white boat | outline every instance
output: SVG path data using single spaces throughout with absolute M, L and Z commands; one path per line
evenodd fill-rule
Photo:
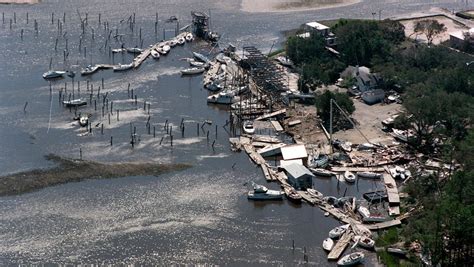
M 345 152 L 351 152 L 352 150 L 352 143 L 348 142 L 344 142 L 346 143 L 341 143 L 340 146 Z
M 354 183 L 356 181 L 356 177 L 355 174 L 349 171 L 345 171 L 344 176 L 345 181 L 349 183 Z
M 131 48 L 126 48 L 126 51 L 130 53 L 137 54 L 142 52 L 143 50 L 139 48 L 135 47 Z
M 205 70 L 205 68 L 199 67 L 192 67 L 194 68 L 190 68 L 182 70 L 181 69 L 181 74 L 184 75 L 191 75 L 200 74 L 204 72 Z
M 392 129 L 392 136 L 397 139 L 401 141 L 406 142 L 411 141 L 414 137 L 415 136 L 412 131 L 395 129 Z
M 181 37 L 177 39 L 177 43 L 180 45 L 184 45 L 186 41 L 184 37 Z
M 374 248 L 375 242 L 374 240 L 368 237 L 364 236 L 354 236 L 353 241 L 359 246 L 370 250 Z
M 174 47 L 178 44 L 177 40 L 173 39 L 167 42 L 167 43 L 170 47 Z
M 99 68 L 99 66 L 95 65 L 94 66 L 90 65 L 85 68 L 81 69 L 81 75 L 90 75 L 96 72 Z
M 188 61 L 190 65 L 191 66 L 195 67 L 199 67 L 203 68 L 207 67 L 207 63 L 206 63 L 199 61 L 193 60 L 189 60 L 191 61 Z
M 333 239 L 337 239 L 347 230 L 350 225 L 351 224 L 348 224 L 344 225 L 336 227 L 329 232 L 329 237 Z
M 210 96 L 208 96 L 207 101 L 208 103 L 221 104 L 232 104 L 234 100 L 234 95 L 226 92 L 221 92 Z
M 185 38 L 187 42 L 190 42 L 194 40 L 194 37 L 192 33 L 187 33 L 189 34 L 186 34 Z
M 264 186 L 260 185 L 254 184 L 254 187 L 252 191 L 249 191 L 247 195 L 248 199 L 255 200 L 282 200 L 283 198 L 284 193 L 282 191 L 276 190 L 270 190 Z
M 331 251 L 332 250 L 334 246 L 334 242 L 333 239 L 329 238 L 326 238 L 323 242 L 322 246 L 324 250 L 329 251 Z
M 370 217 L 370 211 L 368 210 L 369 209 L 363 206 L 359 206 L 359 208 L 357 209 L 359 213 L 363 218 L 367 218 Z
M 81 99 L 80 97 L 79 99 L 67 100 L 63 101 L 63 104 L 67 106 L 68 107 L 80 106 L 87 105 L 87 102 L 86 101 Z
M 411 172 L 408 170 L 404 168 L 399 166 L 395 166 L 394 168 L 390 168 L 389 170 L 391 175 L 393 178 L 398 179 L 404 180 L 410 177 L 411 176 Z
M 312 188 L 309 188 L 306 190 L 308 194 L 312 196 L 312 197 L 321 198 L 323 197 L 323 194 L 320 192 Z
M 160 53 L 154 49 L 151 49 L 150 53 L 153 59 L 159 59 L 160 57 Z
M 361 252 L 356 252 L 346 255 L 343 257 L 337 262 L 338 266 L 350 266 L 358 264 L 362 262 L 365 257 L 365 255 Z
M 221 84 L 217 82 L 212 82 L 208 84 L 205 87 L 207 90 L 215 92 L 219 91 L 225 88 Z
M 172 48 L 168 45 L 164 45 L 163 47 L 162 45 L 162 49 L 165 54 L 167 54 L 171 49 Z
M 113 67 L 113 71 L 123 71 L 133 68 L 133 63 L 127 64 L 120 64 L 119 62 L 119 64 Z
M 43 78 L 46 79 L 50 79 L 63 77 L 63 75 L 67 72 L 65 71 L 61 71 L 51 70 L 47 72 L 42 75 Z
M 280 56 L 275 59 L 282 65 L 289 67 L 293 67 L 293 63 L 289 58 L 281 56 Z
M 336 173 L 329 171 L 325 169 L 319 168 L 309 168 L 310 171 L 317 176 L 327 177 L 331 177 L 336 175 Z
M 246 121 L 245 123 L 244 121 L 243 127 L 243 131 L 247 134 L 254 134 L 255 130 L 255 129 L 252 122 L 250 121 Z
M 116 49 L 112 49 L 112 51 L 111 49 L 112 53 L 122 53 L 128 51 L 124 48 L 120 48 Z
M 84 127 L 88 125 L 88 116 L 80 116 L 79 121 L 79 125 L 82 127 Z
M 378 179 L 382 178 L 383 175 L 379 173 L 369 172 L 357 172 L 357 176 L 361 178 L 374 179 Z

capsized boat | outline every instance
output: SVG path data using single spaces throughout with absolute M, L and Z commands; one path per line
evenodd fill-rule
M 202 54 L 195 52 L 193 52 L 193 56 L 198 60 L 205 63 L 209 63 L 210 61 L 207 57 Z
M 364 236 L 354 236 L 353 239 L 355 243 L 359 246 L 370 250 L 374 248 L 375 242 L 374 240 L 368 237 Z
M 154 49 L 152 49 L 151 48 L 150 53 L 153 59 L 159 59 L 160 57 L 160 53 Z
M 90 75 L 96 72 L 99 68 L 99 66 L 95 65 L 94 66 L 90 65 L 85 68 L 81 69 L 81 75 Z
M 199 67 L 192 67 L 194 68 L 190 68 L 182 70 L 181 69 L 181 74 L 184 75 L 191 75 L 200 74 L 204 72 L 205 70 L 205 68 Z
M 344 176 L 345 181 L 349 183 L 354 183 L 356 181 L 356 177 L 355 174 L 349 171 L 345 171 Z
M 61 71 L 51 70 L 49 71 L 44 73 L 42 76 L 44 79 L 50 79 L 63 77 L 63 75 L 67 72 L 65 71 Z
M 332 229 L 329 233 L 329 237 L 333 239 L 338 239 L 341 235 L 345 233 L 345 231 L 349 228 L 350 224 L 346 224 L 346 225 L 339 226 Z
M 277 190 L 270 190 L 264 186 L 260 185 L 254 184 L 253 189 L 252 191 L 249 191 L 247 195 L 248 199 L 255 200 L 282 200 L 284 192 Z
M 87 103 L 86 101 L 81 99 L 82 98 L 77 98 L 79 99 L 67 100 L 63 101 L 63 104 L 67 106 L 68 107 L 80 106 L 87 105 Z
M 370 172 L 357 172 L 357 177 L 361 178 L 374 179 L 378 179 L 382 178 L 383 175 L 378 173 Z
M 333 239 L 332 239 L 328 237 L 328 238 L 325 239 L 322 244 L 323 249 L 327 251 L 331 251 L 332 250 L 334 246 L 334 242 Z
M 309 168 L 310 171 L 317 176 L 326 177 L 331 177 L 337 175 L 333 172 L 329 171 L 325 169 L 319 168 Z
M 113 71 L 123 71 L 133 68 L 133 63 L 127 64 L 120 64 L 119 62 L 119 64 L 113 67 Z
M 301 203 L 302 199 L 302 197 L 298 194 L 294 188 L 288 186 L 284 188 L 284 191 L 288 199 L 289 200 L 296 203 Z
M 126 51 L 129 53 L 137 54 L 142 52 L 143 50 L 137 47 L 132 47 L 134 48 L 126 48 Z
M 250 135 L 255 133 L 255 129 L 253 125 L 253 122 L 249 121 L 245 121 L 243 124 L 243 130 L 246 134 L 250 134 Z
M 337 262 L 338 266 L 350 266 L 358 264 L 362 262 L 365 257 L 365 255 L 361 252 L 355 252 L 344 256 Z

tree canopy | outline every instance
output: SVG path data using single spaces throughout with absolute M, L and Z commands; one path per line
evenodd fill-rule
M 431 19 L 426 19 L 418 21 L 417 21 L 414 26 L 414 32 L 416 33 L 420 33 L 425 35 L 427 39 L 428 45 L 432 44 L 433 39 L 438 35 L 447 30 L 447 29 L 443 23 L 439 23 L 437 20 Z
M 348 114 L 352 114 L 355 110 L 354 104 L 351 98 L 345 93 L 333 92 L 327 90 L 320 94 L 316 95 L 316 105 L 318 114 L 326 127 L 329 127 L 330 119 L 330 102 L 333 98 L 337 104 Z M 333 108 L 333 119 L 334 125 L 332 126 L 336 129 L 340 129 L 349 123 L 343 116 L 339 109 L 338 110 L 335 105 Z

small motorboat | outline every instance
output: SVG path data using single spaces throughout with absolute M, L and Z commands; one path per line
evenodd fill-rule
M 378 179 L 382 178 L 383 175 L 378 173 L 370 172 L 358 172 L 357 175 L 357 177 L 361 178 L 374 179 Z
M 288 58 L 286 57 L 280 56 L 275 59 L 281 64 L 281 65 L 289 67 L 293 67 L 294 66 L 292 61 Z
M 134 48 L 126 48 L 126 50 L 128 53 L 137 54 L 141 53 L 143 50 L 137 47 L 132 47 Z
M 71 107 L 87 105 L 87 103 L 86 101 L 81 99 L 80 97 L 79 99 L 67 100 L 63 101 L 63 104 L 67 106 L 65 107 Z
M 194 37 L 192 33 L 187 33 L 189 34 L 186 34 L 185 38 L 187 42 L 190 42 L 194 40 Z
M 350 224 L 346 224 L 346 225 L 339 226 L 332 229 L 329 233 L 329 237 L 333 239 L 338 239 L 341 235 L 345 233 L 345 231 L 349 228 Z
M 219 53 L 215 58 L 218 62 L 222 64 L 226 64 L 231 61 L 231 58 L 230 58 L 226 56 L 222 53 Z
M 370 250 L 374 248 L 375 242 L 374 240 L 368 237 L 364 236 L 354 236 L 353 241 L 359 246 Z
M 114 53 L 123 53 L 127 51 L 127 49 L 123 48 L 119 48 L 117 49 L 113 49 L 111 50 L 113 54 Z
M 99 68 L 99 66 L 95 65 L 94 66 L 90 65 L 85 68 L 81 69 L 81 75 L 90 75 L 96 72 Z
M 328 204 L 333 205 L 337 203 L 338 201 L 338 199 L 336 197 L 332 196 L 325 196 L 327 197 L 323 197 L 323 201 L 327 202 Z
M 328 238 L 325 239 L 322 244 L 323 249 L 329 252 L 330 251 L 332 250 L 334 246 L 334 242 L 333 239 L 332 239 L 328 237 Z
M 50 70 L 42 75 L 43 78 L 45 79 L 62 78 L 65 73 L 66 75 L 66 71 L 62 71 Z
M 349 183 L 354 183 L 356 181 L 356 177 L 355 174 L 349 171 L 345 171 L 344 176 L 345 181 Z
M 203 73 L 205 70 L 205 68 L 199 67 L 192 67 L 194 68 L 190 68 L 182 70 L 181 69 L 181 74 L 184 75 L 194 75 Z
M 298 194 L 294 188 L 290 187 L 286 187 L 285 186 L 284 191 L 288 199 L 289 200 L 296 203 L 301 203 L 302 199 L 302 197 Z
M 183 45 L 187 42 L 186 41 L 184 37 L 181 37 L 176 40 L 178 45 Z
M 262 185 L 254 184 L 253 189 L 253 190 L 248 192 L 247 197 L 248 199 L 255 200 L 282 200 L 283 198 L 283 192 L 278 190 L 270 190 L 266 187 Z
M 331 177 L 337 175 L 333 172 L 329 171 L 325 169 L 319 168 L 309 168 L 310 171 L 317 176 L 326 177 Z
M 123 71 L 128 70 L 132 68 L 133 68 L 133 63 L 127 64 L 120 64 L 119 62 L 119 64 L 113 67 L 113 71 Z
M 190 60 L 189 62 L 190 66 L 195 67 L 205 68 L 207 67 L 207 63 L 206 63 L 199 61 L 194 60 Z
M 224 104 L 229 105 L 233 103 L 234 99 L 234 95 L 230 93 L 226 92 L 221 92 L 216 94 L 208 96 L 207 101 L 208 103 L 219 104 Z
M 363 206 L 359 206 L 359 208 L 357 210 L 359 213 L 363 218 L 367 218 L 370 217 L 370 213 L 369 209 Z
M 313 197 L 318 198 L 323 198 L 323 194 L 320 192 L 312 188 L 309 188 L 305 191 L 307 191 L 307 193 Z
M 206 89 L 213 92 L 216 92 L 221 90 L 225 88 L 219 83 L 214 81 L 214 82 L 209 83 L 207 86 L 205 86 Z
M 154 49 L 151 49 L 150 53 L 152 58 L 155 59 L 159 59 L 160 57 L 160 53 Z
M 249 121 L 245 121 L 243 125 L 243 131 L 247 134 L 254 134 L 255 130 L 254 125 L 253 127 L 253 122 Z
M 356 252 L 346 255 L 343 257 L 337 262 L 338 266 L 350 266 L 358 264 L 362 262 L 365 257 L 365 255 L 361 252 Z

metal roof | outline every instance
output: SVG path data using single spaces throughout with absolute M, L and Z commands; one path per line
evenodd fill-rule
M 281 152 L 284 160 L 300 159 L 308 157 L 305 146 L 304 144 L 294 144 L 292 145 L 288 145 L 281 148 Z
M 296 179 L 306 176 L 310 176 L 312 177 L 314 176 L 307 168 L 302 165 L 295 163 L 293 163 L 283 167 L 285 170 L 288 176 L 290 176 Z
M 296 164 L 303 165 L 303 163 L 302 159 L 296 159 L 294 160 L 280 160 L 280 166 L 281 168 L 285 168 L 287 166 L 292 164 Z

